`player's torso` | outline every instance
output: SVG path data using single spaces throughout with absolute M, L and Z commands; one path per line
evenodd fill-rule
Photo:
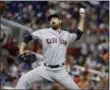
M 42 38 L 42 42 L 44 55 L 44 61 L 48 63 L 49 64 L 53 65 L 54 64 L 55 65 L 59 63 L 63 63 L 65 61 L 65 57 L 66 51 L 68 44 L 68 36 L 65 32 L 61 31 L 59 34 L 57 31 L 51 30 L 51 28 L 49 28 L 49 29 L 43 32 Z

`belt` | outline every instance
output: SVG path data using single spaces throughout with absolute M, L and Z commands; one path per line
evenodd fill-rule
M 46 66 L 52 68 L 57 68 L 62 66 L 66 64 L 64 63 L 63 63 L 60 65 L 48 65 L 45 63 L 43 64 Z

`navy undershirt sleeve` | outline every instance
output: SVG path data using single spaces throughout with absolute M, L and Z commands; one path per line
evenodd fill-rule
M 81 30 L 77 29 L 75 33 L 76 33 L 77 37 L 76 40 L 79 40 L 81 37 L 83 32 Z
M 27 34 L 29 35 L 25 35 L 23 39 L 23 42 L 27 43 L 26 44 L 30 41 L 34 39 L 33 38 L 31 34 Z

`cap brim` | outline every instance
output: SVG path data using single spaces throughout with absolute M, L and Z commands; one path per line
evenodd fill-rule
M 48 15 L 47 20 L 50 21 L 52 17 L 55 17 L 60 18 L 58 14 L 53 14 L 49 16 Z

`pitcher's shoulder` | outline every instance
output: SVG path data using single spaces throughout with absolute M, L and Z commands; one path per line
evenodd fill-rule
M 49 28 L 45 28 L 43 29 L 39 29 L 33 32 L 47 32 L 51 29 Z
M 63 33 L 68 35 L 69 34 L 70 34 L 68 31 L 62 30 Z

